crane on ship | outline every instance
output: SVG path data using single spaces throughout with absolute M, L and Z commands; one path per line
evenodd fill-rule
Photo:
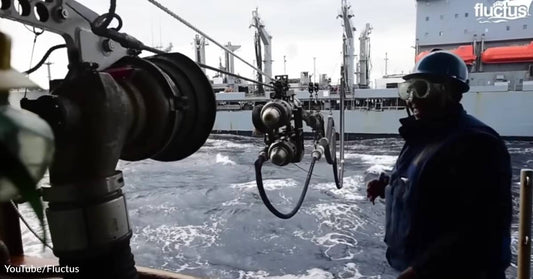
M 267 31 L 259 16 L 258 9 L 252 11 L 252 24 L 249 26 L 256 28 L 254 44 L 255 44 L 255 51 L 257 64 L 257 68 L 261 70 L 263 69 L 263 62 L 264 64 L 264 71 L 267 75 L 265 78 L 265 83 L 270 83 L 272 80 L 268 77 L 272 76 L 272 48 L 271 43 L 272 37 Z M 259 93 L 263 95 L 264 91 L 263 86 L 259 83 Z M 262 82 L 263 75 L 259 73 L 257 75 L 257 81 Z M 264 48 L 264 54 L 263 56 L 261 44 Z
M 205 48 L 207 44 L 205 37 L 199 36 L 201 35 L 196 34 L 193 41 L 194 48 L 195 54 L 195 60 L 197 63 L 204 64 L 206 63 Z M 202 70 L 205 74 L 205 70 L 203 67 Z
M 360 44 L 360 50 L 358 66 L 359 69 L 358 74 L 358 87 L 364 89 L 369 88 L 370 72 L 370 35 L 372 28 L 370 24 L 366 23 L 365 29 L 361 33 L 359 38 Z
M 347 92 L 353 93 L 354 81 L 354 32 L 356 29 L 351 22 L 351 18 L 354 16 L 350 9 L 351 5 L 348 4 L 347 0 L 342 0 L 341 13 L 336 17 L 342 19 L 342 24 L 344 28 L 343 33 L 343 76 L 345 76 L 345 81 Z

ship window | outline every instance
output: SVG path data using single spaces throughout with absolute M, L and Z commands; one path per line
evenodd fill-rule
M 464 34 L 467 34 L 468 32 L 468 30 L 466 29 L 464 29 Z
M 427 16 L 426 15 L 425 21 L 429 21 L 429 17 Z
M 444 19 L 444 15 L 440 15 L 440 19 L 443 20 Z
M 509 31 L 510 30 L 510 26 L 508 26 L 510 25 L 506 26 L 506 30 Z
M 527 29 L 527 24 L 524 24 L 523 27 L 524 30 Z
M 469 13 L 467 11 L 465 14 L 465 17 L 468 17 L 469 15 Z
M 424 36 L 426 37 L 430 34 L 428 32 L 425 32 Z
M 439 36 L 443 36 L 443 31 L 440 31 L 439 34 Z
M 456 13 L 455 16 L 455 18 L 458 18 L 459 16 L 460 15 Z

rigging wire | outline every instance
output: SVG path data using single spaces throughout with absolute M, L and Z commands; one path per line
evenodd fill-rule
M 248 81 L 265 86 L 266 87 L 274 88 L 274 86 L 270 84 L 263 83 L 258 81 L 243 77 L 239 75 L 228 72 L 217 68 L 200 63 L 197 63 L 199 66 L 207 69 L 215 71 L 232 76 Z
M 292 163 L 292 165 L 296 166 L 296 167 L 306 173 L 309 171 L 307 170 L 306 170 L 295 163 Z M 312 174 L 313 176 L 319 178 L 323 178 L 322 176 L 314 174 Z
M 41 59 L 35 66 L 24 72 L 24 73 L 29 75 L 30 74 L 34 72 L 42 66 L 48 58 L 52 52 L 58 49 L 67 47 L 66 46 L 66 44 L 59 44 L 61 45 L 56 45 L 48 49 L 44 56 Z M 31 67 L 31 64 L 30 65 Z
M 266 87 L 274 88 L 274 86 L 273 85 L 264 83 L 251 79 L 223 70 L 204 64 L 196 62 L 200 67 L 204 68 L 221 73 L 235 77 L 254 83 L 262 85 Z M 143 45 L 143 50 L 149 51 L 158 54 L 166 54 L 166 52 L 152 47 L 144 46 Z
M 157 54 L 166 54 L 166 52 L 146 45 L 140 41 L 130 36 L 124 36 L 124 34 L 116 35 L 122 26 L 122 20 L 115 12 L 115 8 L 116 0 L 111 0 L 111 5 L 108 13 L 99 16 L 92 22 L 78 11 L 69 5 L 77 13 L 89 22 L 95 33 L 100 36 L 106 37 L 118 42 L 122 45 L 129 48 L 135 48 L 151 52 Z M 218 43 L 202 32 L 157 2 L 148 0 L 158 7 L 205 37 L 248 65 L 255 69 L 253 66 Z M 254 83 L 273 88 L 273 86 L 268 84 L 263 83 L 213 67 L 200 63 L 196 63 L 201 67 L 218 72 L 239 78 Z M 117 19 L 118 23 L 118 27 L 112 28 L 114 32 L 114 36 L 107 27 L 113 18 Z M 265 74 L 261 71 L 262 74 Z
M 174 18 L 203 36 L 204 37 L 218 46 L 223 49 L 231 55 L 240 60 L 247 65 L 254 69 L 259 73 L 267 77 L 272 80 L 274 79 L 262 71 L 258 69 L 248 62 L 239 56 L 235 54 L 230 50 L 216 41 L 206 34 L 176 14 L 169 10 L 169 9 L 158 2 L 154 0 L 146 0 L 163 11 Z
M 49 244 L 47 243 L 36 233 L 25 219 L 12 199 L 10 202 L 13 208 L 16 212 L 21 220 L 32 234 L 45 246 L 51 250 L 53 251 L 53 247 Z
M 36 43 L 38 36 L 39 36 L 44 33 L 44 29 L 40 30 L 42 31 L 37 32 L 35 27 L 33 27 L 33 30 L 30 30 L 25 24 L 24 26 L 25 28 L 33 33 L 34 33 L 35 36 L 34 37 L 30 59 L 29 66 L 31 67 L 33 60 Z M 26 87 L 24 93 L 24 98 L 26 98 L 27 93 L 28 89 Z M 28 74 L 29 76 L 29 73 L 25 73 Z M 20 3 L 19 4 L 20 6 Z

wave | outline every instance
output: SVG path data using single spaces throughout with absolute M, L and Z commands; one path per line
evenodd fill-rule
M 390 166 L 394 165 L 396 161 L 398 156 L 386 155 L 373 155 L 369 154 L 353 153 L 349 153 L 345 154 L 345 159 L 358 159 L 362 161 L 363 163 L 373 165 L 386 165 Z
M 229 156 L 222 155 L 219 153 L 217 153 L 215 162 L 224 165 L 235 165 L 237 164 L 233 161 L 229 159 Z
M 310 185 L 310 189 L 319 190 L 326 192 L 330 195 L 345 201 L 354 201 L 367 199 L 365 195 L 359 193 L 357 190 L 362 188 L 364 185 L 363 176 L 359 175 L 344 177 L 343 182 L 343 188 L 337 189 L 334 182 L 321 183 L 315 184 Z
M 269 179 L 267 180 L 263 180 L 263 184 L 265 189 L 268 190 L 280 190 L 287 187 L 295 187 L 299 184 L 293 179 Z M 243 190 L 251 190 L 251 189 L 255 190 L 257 186 L 255 179 L 254 181 L 251 181 L 243 183 L 232 184 L 231 183 L 230 188 Z
M 208 139 L 202 148 L 203 149 L 233 149 L 231 150 L 238 149 L 249 149 L 258 148 L 258 146 L 252 143 L 248 143 L 236 141 L 232 141 L 223 139 Z
M 317 268 L 311 268 L 313 269 L 306 270 L 305 274 L 289 274 L 278 276 L 270 276 L 269 272 L 263 271 L 240 271 L 238 279 L 297 279 L 331 279 L 335 278 L 333 274 L 327 271 Z
M 137 239 L 143 239 L 142 242 L 146 244 L 151 243 L 151 245 L 158 245 L 163 253 L 168 252 L 177 252 L 186 247 L 209 247 L 216 243 L 219 231 L 217 224 L 190 225 L 182 226 L 170 225 L 164 224 L 156 227 L 153 227 L 149 225 L 142 228 L 136 228 L 132 242 L 140 240 Z

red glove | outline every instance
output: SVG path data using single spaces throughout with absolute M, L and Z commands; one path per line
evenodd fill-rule
M 375 179 L 371 181 L 367 184 L 367 198 L 374 204 L 375 204 L 375 200 L 378 196 L 382 198 L 385 198 L 385 188 L 388 184 L 389 180 L 389 177 L 383 173 L 382 172 L 379 178 L 380 179 Z
M 403 271 L 397 278 L 398 279 L 412 279 L 416 278 L 416 274 L 415 270 L 411 267 L 409 267 Z

